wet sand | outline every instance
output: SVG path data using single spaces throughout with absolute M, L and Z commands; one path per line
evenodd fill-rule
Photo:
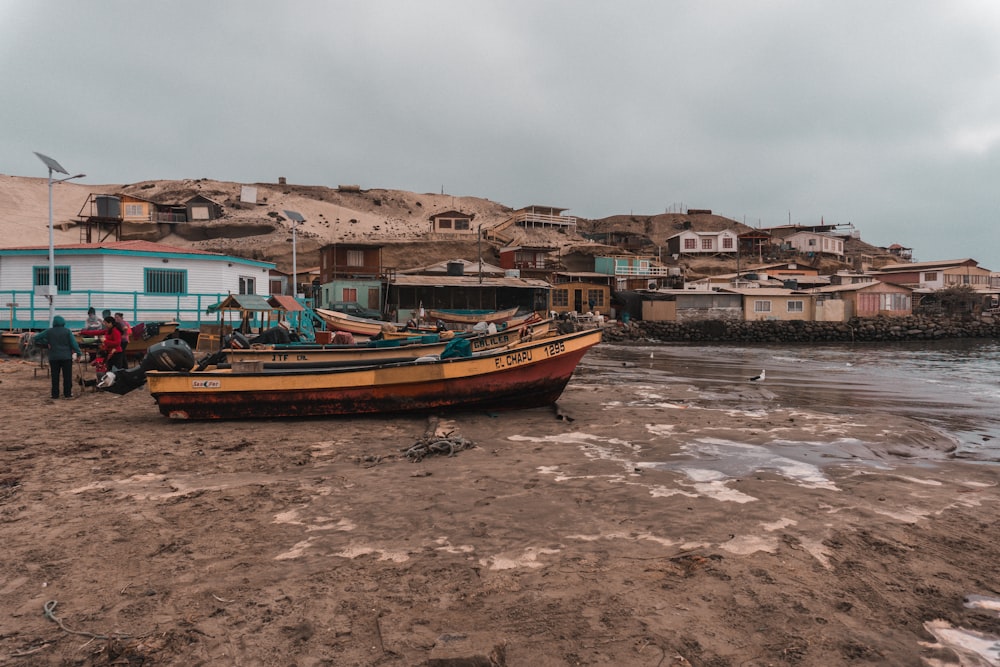
M 744 409 L 706 398 L 683 383 L 655 384 L 583 368 L 556 407 L 506 413 L 215 423 L 171 422 L 159 414 L 144 388 L 123 397 L 85 392 L 74 401 L 48 401 L 48 380 L 23 361 L 0 361 L 0 393 L 4 398 L 0 530 L 5 556 L 0 567 L 0 664 L 35 665 L 691 665 L 973 665 L 1000 658 L 1000 578 L 999 467 L 952 459 L 953 442 L 919 422 L 893 414 L 847 415 L 767 407 L 766 399 Z M 402 452 L 431 432 L 458 434 L 475 445 L 454 455 L 409 462 Z M 52 618 L 42 608 L 55 600 Z

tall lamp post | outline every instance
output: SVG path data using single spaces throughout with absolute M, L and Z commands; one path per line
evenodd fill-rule
M 288 210 L 283 210 L 287 217 L 292 221 L 293 247 L 293 266 L 292 279 L 293 295 L 296 299 L 299 297 L 297 279 L 297 266 L 296 247 L 297 243 L 296 230 L 299 223 L 306 222 L 304 218 L 299 212 Z
M 45 293 L 49 301 L 48 327 L 52 325 L 55 310 L 54 298 L 58 291 L 55 275 L 54 243 L 53 208 L 53 184 L 84 177 L 85 173 L 69 176 L 67 171 L 54 159 L 35 151 L 35 155 L 48 167 L 48 225 L 49 245 L 48 258 L 49 262 L 48 281 Z M 66 175 L 64 179 L 53 179 L 54 171 Z

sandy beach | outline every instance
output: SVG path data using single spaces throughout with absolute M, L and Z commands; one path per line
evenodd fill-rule
M 999 519 L 998 466 L 950 460 L 940 434 L 912 420 L 886 414 L 862 421 L 816 411 L 741 412 L 698 402 L 682 384 L 657 387 L 573 380 L 557 407 L 506 413 L 219 423 L 172 422 L 161 416 L 144 388 L 122 397 L 84 391 L 74 400 L 49 401 L 46 374 L 27 360 L 0 360 L 0 393 L 5 401 L 0 478 L 0 535 L 5 551 L 0 572 L 0 665 L 447 665 L 548 666 L 577 665 L 987 665 L 1000 654 Z M 752 447 L 778 439 L 868 442 L 870 457 L 833 448 L 812 464 L 799 457 L 764 472 L 751 465 L 729 477 L 676 465 L 695 437 Z M 459 435 L 475 445 L 456 454 L 409 461 L 402 452 L 433 432 Z

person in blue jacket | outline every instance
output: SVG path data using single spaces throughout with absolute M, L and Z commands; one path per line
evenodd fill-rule
M 48 346 L 49 350 L 48 356 L 51 372 L 51 399 L 59 399 L 60 376 L 62 376 L 63 399 L 73 398 L 72 391 L 72 369 L 73 361 L 82 353 L 78 343 L 72 331 L 65 326 L 65 320 L 61 315 L 57 315 L 53 318 L 52 327 L 36 335 L 33 342 L 40 346 Z

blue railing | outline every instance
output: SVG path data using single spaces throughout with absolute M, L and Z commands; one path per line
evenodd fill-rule
M 63 316 L 70 328 L 81 328 L 85 322 L 88 308 L 94 307 L 99 317 L 103 310 L 122 312 L 126 320 L 133 323 L 140 322 L 176 321 L 185 327 L 197 327 L 203 323 L 212 324 L 218 322 L 218 314 L 207 314 L 208 306 L 218 303 L 226 297 L 228 293 L 198 294 L 148 294 L 140 292 L 84 290 L 60 292 L 55 298 L 55 314 Z M 49 302 L 47 297 L 37 295 L 31 290 L 2 290 L 0 294 L 0 327 L 21 330 L 40 330 L 49 327 Z

